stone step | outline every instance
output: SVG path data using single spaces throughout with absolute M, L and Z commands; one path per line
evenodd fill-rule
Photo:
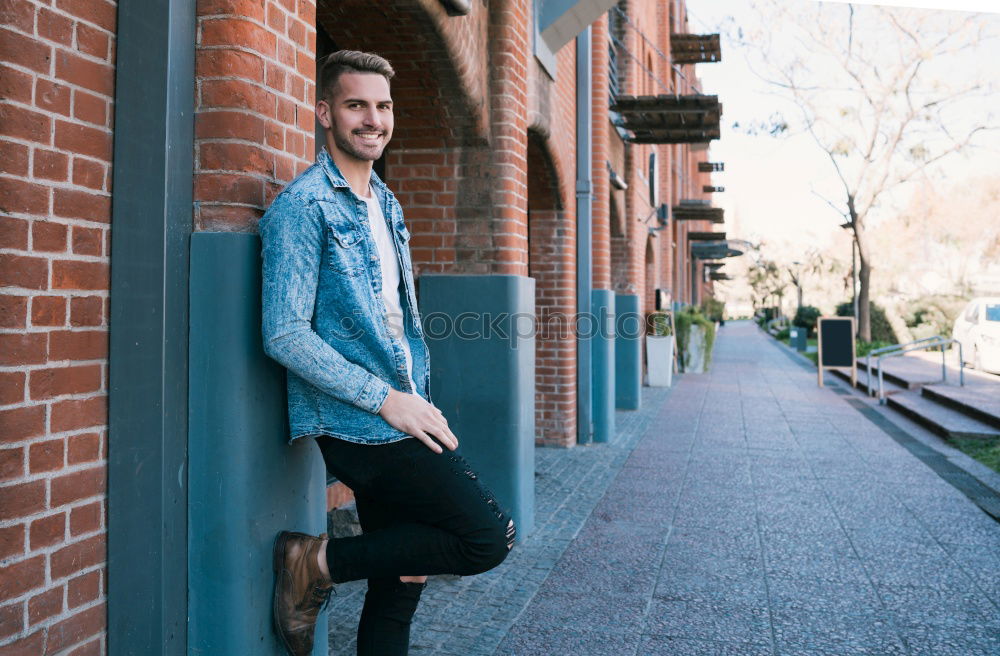
M 883 390 L 886 396 L 900 392 L 909 388 L 904 388 L 892 382 L 887 377 L 883 377 Z M 867 393 L 868 375 L 866 371 L 859 367 L 857 371 L 857 389 L 861 390 Z M 851 380 L 851 370 L 847 368 L 835 368 L 830 370 L 836 376 L 849 383 Z M 872 396 L 877 396 L 878 384 L 876 375 L 872 381 Z
M 922 388 L 922 396 L 959 412 L 1000 430 L 1000 385 L 983 386 L 969 385 L 962 387 L 947 385 L 930 385 Z
M 887 397 L 887 405 L 944 437 L 961 438 L 989 438 L 1000 437 L 1000 429 L 972 418 L 913 392 L 901 392 Z
M 909 359 L 904 361 L 902 357 L 884 360 L 882 366 L 884 382 L 891 383 L 902 389 L 915 390 L 926 384 L 940 381 L 940 368 L 935 372 L 929 372 L 927 367 L 922 366 L 918 368 L 905 366 L 910 364 Z M 857 358 L 857 365 L 859 376 L 863 370 L 867 373 L 865 358 Z M 877 385 L 877 359 L 873 358 L 871 364 L 875 381 L 873 387 Z M 905 362 L 904 366 L 898 366 L 899 362 Z

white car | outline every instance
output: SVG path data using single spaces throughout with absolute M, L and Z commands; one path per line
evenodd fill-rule
M 964 361 L 972 364 L 974 368 L 1000 374 L 1000 297 L 975 298 L 968 304 L 956 320 L 953 329 L 953 338 L 961 343 Z

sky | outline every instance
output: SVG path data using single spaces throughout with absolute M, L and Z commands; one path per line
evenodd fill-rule
M 721 63 L 697 65 L 703 93 L 718 94 L 723 107 L 722 138 L 710 146 L 710 161 L 725 161 L 725 172 L 714 174 L 713 184 L 725 187 L 725 192 L 715 196 L 715 204 L 726 208 L 727 233 L 732 237 L 791 244 L 793 249 L 825 248 L 846 233 L 838 227 L 844 220 L 816 193 L 834 196 L 839 188 L 835 172 L 825 154 L 805 135 L 778 139 L 768 136 L 749 136 L 733 129 L 733 122 L 766 118 L 778 108 L 790 114 L 793 109 L 776 98 L 767 85 L 751 71 L 743 54 L 723 38 Z M 717 33 L 722 22 L 732 15 L 738 25 L 748 24 L 751 18 L 749 0 L 687 0 L 690 31 L 697 33 Z M 987 148 L 948 161 L 947 176 L 956 179 L 993 172 L 1000 178 L 1000 138 L 990 138 Z M 905 0 L 908 6 L 964 8 L 970 10 L 989 10 L 1000 27 L 1000 0 Z M 1000 42 L 998 38 L 993 56 L 971 60 L 961 69 L 969 76 L 991 78 L 1000 92 L 1000 76 L 991 62 L 1000 61 Z M 791 4 L 816 4 L 811 0 L 786 0 Z M 897 203 L 904 205 L 910 192 L 904 191 Z M 778 35 L 776 43 L 780 46 L 780 25 L 771 31 Z M 878 4 L 905 4 L 901 1 L 889 0 Z
M 906 7 L 925 9 L 940 9 L 975 12 L 995 12 L 1000 13 L 1000 0 L 867 0 L 850 0 L 855 4 L 861 4 Z M 831 2 L 847 3 L 849 0 L 827 0 Z M 798 0 L 796 1 L 811 2 L 815 0 Z

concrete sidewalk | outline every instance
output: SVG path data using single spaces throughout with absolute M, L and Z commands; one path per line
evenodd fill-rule
M 539 449 L 538 530 L 517 547 L 504 564 L 483 576 L 458 579 L 433 578 L 415 620 L 411 654 L 619 655 L 788 655 L 919 654 L 980 656 L 1000 654 L 1000 525 L 832 390 L 817 388 L 814 374 L 802 369 L 751 324 L 735 323 L 721 329 L 710 375 L 685 375 L 670 392 L 645 388 L 643 410 L 619 414 L 621 433 L 614 444 L 562 450 Z M 343 586 L 331 613 L 331 654 L 353 654 L 352 638 L 364 583 Z

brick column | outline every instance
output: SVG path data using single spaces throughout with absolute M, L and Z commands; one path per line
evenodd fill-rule
M 0 652 L 34 654 L 62 652 L 77 646 L 79 652 L 100 653 L 105 649 L 107 376 L 112 115 L 116 5 L 106 0 L 48 2 L 13 0 L 4 3 L 0 40 L 0 298 Z
M 484 231 L 459 229 L 456 253 L 464 271 L 472 273 L 506 273 L 527 275 L 527 220 L 526 211 L 527 189 L 527 63 L 530 50 L 529 21 L 530 3 L 526 0 L 497 0 L 490 5 L 490 54 L 491 160 L 489 185 L 492 211 Z
M 592 24 L 592 185 L 593 189 L 592 210 L 592 281 L 594 289 L 611 289 L 610 252 L 610 238 L 609 175 L 607 166 L 610 156 L 608 145 L 610 125 L 609 121 L 608 54 L 608 36 L 607 13 Z
M 195 206 L 195 230 L 252 232 L 261 214 L 281 188 L 314 161 L 315 27 L 315 4 L 313 0 L 201 0 L 198 4 L 198 22 L 196 64 L 196 130 L 194 192 Z

